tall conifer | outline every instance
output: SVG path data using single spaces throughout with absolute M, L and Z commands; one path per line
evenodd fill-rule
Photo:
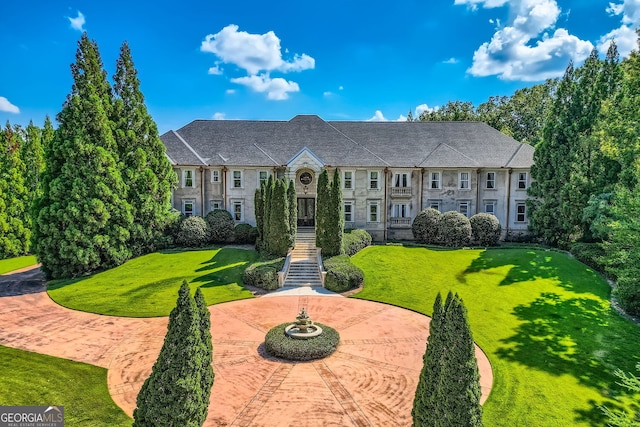
M 290 239 L 289 246 L 293 247 L 295 243 L 297 231 L 297 197 L 296 193 L 295 184 L 293 180 L 291 180 L 288 185 L 287 189 L 287 193 L 289 213 L 289 221 L 290 233 L 289 231 Z
M 200 287 L 196 291 L 194 298 L 199 315 L 199 329 L 203 346 L 201 386 L 202 391 L 201 420 L 201 425 L 206 420 L 212 387 L 214 382 L 215 375 L 212 367 L 213 351 L 211 329 L 210 313 L 203 294 Z
M 330 197 L 330 190 L 328 172 L 325 168 L 320 174 L 317 181 L 316 198 L 316 215 L 315 219 L 316 225 L 316 245 L 323 250 L 323 256 L 325 253 L 325 249 L 327 245 L 327 233 Z

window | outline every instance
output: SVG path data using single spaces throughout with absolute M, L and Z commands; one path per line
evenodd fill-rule
M 440 189 L 440 172 L 431 172 L 430 177 L 430 188 L 433 189 Z
M 441 201 L 439 200 L 430 200 L 428 204 L 429 206 L 429 208 L 435 209 L 439 211 L 440 211 L 441 203 Z
M 484 211 L 485 213 L 495 215 L 495 210 L 496 202 L 494 201 L 484 201 Z
M 243 202 L 241 201 L 234 201 L 232 207 L 233 205 L 233 217 L 235 221 L 243 221 Z
M 458 203 L 458 212 L 462 214 L 467 217 L 469 216 L 469 202 L 467 201 L 462 201 Z
M 408 174 L 406 173 L 395 173 L 394 176 L 393 186 L 396 187 L 408 187 Z
M 377 171 L 370 171 L 369 174 L 369 181 L 370 181 L 369 185 L 369 189 L 375 190 L 379 189 L 379 172 Z
M 344 216 L 345 222 L 353 222 L 353 202 L 344 202 Z
M 526 204 L 523 202 L 517 202 L 516 205 L 516 222 L 525 222 L 527 221 L 526 214 Z
M 182 205 L 182 213 L 186 216 L 190 216 L 194 215 L 194 211 L 195 201 L 193 200 L 183 200 Z
M 192 169 L 187 169 L 183 170 L 183 187 L 186 188 L 190 188 L 194 187 L 194 170 Z
M 397 218 L 407 218 L 410 216 L 409 213 L 409 205 L 407 204 L 393 204 L 392 209 L 392 217 Z
M 354 188 L 353 183 L 353 172 L 351 171 L 344 171 L 343 174 L 343 185 L 344 189 L 352 189 Z
M 212 170 L 211 173 L 211 181 L 212 183 L 216 183 L 220 182 L 220 171 L 218 170 Z
M 259 170 L 258 173 L 258 188 L 261 188 L 262 184 L 267 182 L 269 177 L 269 172 L 265 170 Z
M 518 184 L 517 188 L 520 189 L 526 189 L 527 187 L 527 173 L 525 172 L 520 172 L 518 175 Z
M 495 180 L 496 176 L 495 172 L 487 172 L 486 177 L 486 189 L 495 189 Z
M 460 172 L 459 175 L 459 189 L 470 189 L 469 177 L 469 173 L 467 172 Z
M 236 170 L 234 170 L 233 173 L 233 188 L 242 188 L 242 171 Z
M 368 207 L 368 221 L 371 222 L 379 222 L 379 202 L 369 202 Z
M 210 210 L 222 209 L 222 201 L 220 200 L 210 200 Z

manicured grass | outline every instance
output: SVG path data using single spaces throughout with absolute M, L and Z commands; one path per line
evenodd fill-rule
M 144 317 L 167 316 L 175 305 L 178 291 L 183 279 L 187 280 L 194 293 L 196 288 L 200 287 L 208 305 L 240 299 L 251 298 L 252 294 L 242 286 L 242 274 L 245 268 L 257 259 L 258 255 L 255 251 L 230 248 L 187 251 L 166 251 L 153 253 L 131 260 L 116 268 L 81 279 L 49 282 L 48 291 L 51 298 L 59 304 L 72 309 L 108 315 L 132 317 Z
M 91 365 L 6 347 L 0 346 L 0 406 L 14 405 L 35 406 L 64 406 L 65 418 L 65 425 L 70 427 L 121 426 L 130 426 L 132 421 L 112 400 L 107 387 L 107 370 Z
M 436 293 L 458 292 L 468 309 L 470 324 L 476 341 L 488 355 L 494 371 L 494 387 L 484 407 L 484 421 L 487 426 L 600 426 L 607 424 L 598 405 L 618 408 L 611 398 L 617 396 L 624 401 L 627 409 L 632 406 L 632 398 L 618 385 L 612 371 L 617 368 L 636 373 L 635 365 L 640 359 L 640 327 L 618 315 L 609 304 L 610 288 L 604 279 L 584 265 L 559 252 L 529 249 L 437 250 L 417 247 L 378 246 L 365 249 L 354 256 L 352 261 L 365 272 L 365 288 L 355 297 L 393 304 L 430 315 Z
M 16 270 L 22 268 L 37 264 L 37 260 L 35 256 L 27 255 L 29 256 L 24 256 L 0 260 L 0 274 L 2 274 Z

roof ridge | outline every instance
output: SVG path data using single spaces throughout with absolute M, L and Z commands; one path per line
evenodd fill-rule
M 279 166 L 278 162 L 274 159 L 264 150 L 256 143 L 252 144 L 259 150 L 272 161 L 273 161 L 275 166 Z
M 363 145 L 354 140 L 342 132 L 334 126 L 328 122 L 323 120 L 325 123 L 341 135 L 350 141 L 357 145 L 377 158 L 381 161 L 387 166 L 391 166 L 391 164 L 386 161 Z
M 176 136 L 192 153 L 205 165 L 207 165 L 207 164 L 203 158 L 195 151 L 177 131 L 172 131 Z
M 519 152 L 525 144 L 523 143 L 519 143 L 518 147 L 506 163 L 504 167 L 509 167 L 509 165 L 514 159 Z
M 417 164 L 420 165 L 424 164 L 429 157 L 444 143 L 442 142 L 440 142 L 424 159 L 420 162 Z

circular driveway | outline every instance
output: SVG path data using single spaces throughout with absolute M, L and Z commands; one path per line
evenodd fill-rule
M 411 311 L 383 304 L 356 299 L 316 296 L 278 296 L 237 301 L 209 307 L 211 314 L 215 378 L 206 426 L 411 426 L 411 409 L 429 331 L 429 318 Z M 114 400 L 127 414 L 132 415 L 138 391 L 147 377 L 163 343 L 168 318 L 135 319 L 104 316 L 70 310 L 57 305 L 43 292 L 0 298 L 0 344 L 101 366 L 108 369 L 108 386 Z M 294 320 L 302 307 L 306 307 L 311 319 L 334 327 L 342 336 L 337 352 L 327 358 L 310 362 L 286 362 L 265 355 L 262 345 L 266 332 L 273 326 Z M 485 355 L 476 347 L 484 402 L 493 383 L 491 368 Z

